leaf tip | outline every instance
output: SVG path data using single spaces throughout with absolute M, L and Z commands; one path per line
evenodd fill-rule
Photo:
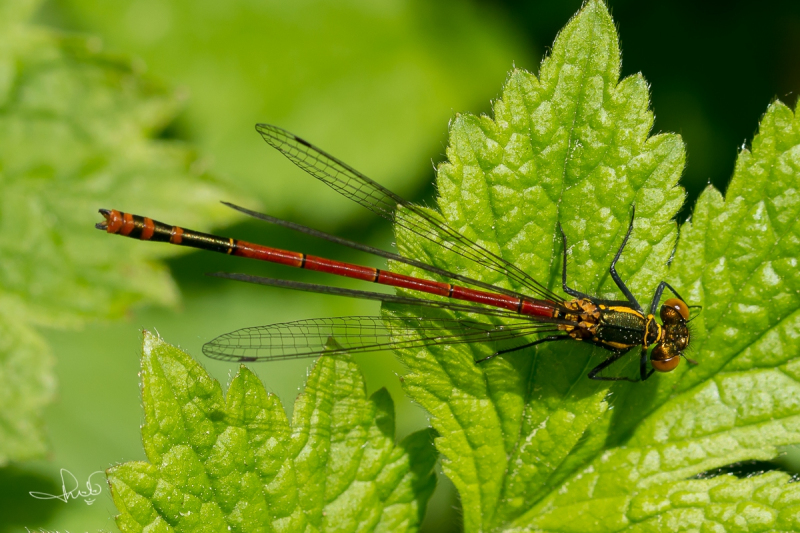
M 143 340 L 143 353 L 150 356 L 162 341 L 158 335 L 154 334 L 147 330 L 142 330 Z
M 587 0 L 574 18 L 576 19 L 582 16 L 590 16 L 592 15 L 601 17 L 602 19 L 606 19 L 609 23 L 613 23 L 607 4 L 602 0 Z

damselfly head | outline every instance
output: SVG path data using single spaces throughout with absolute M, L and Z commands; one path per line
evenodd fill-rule
M 674 370 L 678 365 L 684 350 L 688 347 L 690 337 L 687 323 L 690 314 L 689 307 L 681 300 L 677 298 L 669 298 L 662 306 L 660 312 L 663 331 L 660 343 L 652 352 L 650 356 L 652 366 L 658 372 L 668 372 Z

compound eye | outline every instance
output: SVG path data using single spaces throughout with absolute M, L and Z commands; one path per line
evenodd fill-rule
M 675 356 L 666 360 L 658 360 L 650 361 L 654 369 L 659 372 L 669 372 L 675 369 L 678 365 L 680 361 L 680 356 Z
M 651 363 L 654 369 L 659 372 L 669 372 L 675 369 L 678 365 L 680 361 L 680 355 L 671 356 L 664 350 L 662 346 L 657 346 L 651 354 Z
M 670 298 L 664 302 L 664 306 L 674 309 L 682 316 L 684 320 L 688 320 L 690 315 L 689 307 L 681 300 L 677 298 Z

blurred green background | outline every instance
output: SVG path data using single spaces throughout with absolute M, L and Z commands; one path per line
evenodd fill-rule
M 141 90 L 172 102 L 156 119 L 143 119 L 146 142 L 192 148 L 179 182 L 147 175 L 147 167 L 114 176 L 113 157 L 77 165 L 73 175 L 94 177 L 56 198 L 62 211 L 79 211 L 72 233 L 85 231 L 87 253 L 114 259 L 108 269 L 139 287 L 163 273 L 154 261 L 164 258 L 181 294 L 180 304 L 167 277 L 159 278 L 159 288 L 119 296 L 121 289 L 105 278 L 86 277 L 84 284 L 108 284 L 107 310 L 57 322 L 65 328 L 46 328 L 47 320 L 34 321 L 53 351 L 57 389 L 52 403 L 44 411 L 44 428 L 49 450 L 43 459 L 11 462 L 0 470 L 0 533 L 25 530 L 115 531 L 113 505 L 106 491 L 93 505 L 34 500 L 27 491 L 59 492 L 59 468 L 67 468 L 80 480 L 117 462 L 144 459 L 138 429 L 141 419 L 137 373 L 141 327 L 155 331 L 198 357 L 203 341 L 241 327 L 313 317 L 378 313 L 376 304 L 248 286 L 207 278 L 203 273 L 224 270 L 319 281 L 319 277 L 220 256 L 151 249 L 151 245 L 112 239 L 91 230 L 100 206 L 145 213 L 169 223 L 192 225 L 271 245 L 379 265 L 376 261 L 225 212 L 214 203 L 223 198 L 375 246 L 391 247 L 390 225 L 318 184 L 265 145 L 252 128 L 257 121 L 277 124 L 302 136 L 413 201 L 431 201 L 434 164 L 444 158 L 448 122 L 457 112 L 487 113 L 512 65 L 534 71 L 556 34 L 582 3 L 577 0 L 519 1 L 324 1 L 90 0 L 13 1 L 30 22 L 59 36 L 84 35 L 86 47 L 121 58 L 135 76 L 162 88 Z M 800 4 L 795 1 L 642 3 L 629 0 L 609 1 L 621 38 L 624 76 L 641 70 L 651 85 L 656 130 L 681 132 L 687 144 L 688 164 L 683 182 L 690 195 L 683 217 L 689 216 L 694 198 L 709 182 L 724 190 L 740 146 L 750 141 L 767 104 L 776 97 L 793 106 L 800 86 Z M 388 386 L 396 403 L 399 437 L 426 425 L 425 414 L 403 396 L 397 377 L 404 370 L 389 355 L 360 357 L 370 391 Z M 268 389 L 278 394 L 289 412 L 310 361 L 297 361 L 255 367 Z M 424 525 L 427 531 L 459 531 L 459 507 L 451 486 L 442 476 Z M 205 361 L 212 375 L 226 383 L 236 366 Z M 92 121 L 112 107 L 93 106 L 77 113 L 76 121 Z M 30 45 L 35 40 L 7 27 L 5 38 Z M 138 302 L 122 321 L 96 321 L 96 317 L 116 315 Z M 131 77 L 112 82 L 112 90 L 127 94 Z M 146 253 L 147 275 L 125 265 L 136 265 Z M 56 60 L 47 55 L 37 59 L 37 68 Z M 33 169 L 40 154 L 36 151 L 26 160 Z M 109 173 L 108 184 L 95 177 Z

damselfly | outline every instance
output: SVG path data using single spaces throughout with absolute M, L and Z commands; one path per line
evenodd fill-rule
M 657 287 L 646 313 L 617 273 L 616 267 L 633 229 L 633 214 L 625 236 L 609 267 L 610 276 L 626 299 L 610 300 L 596 298 L 570 288 L 567 283 L 567 238 L 561 230 L 563 248 L 562 289 L 571 299 L 561 297 L 516 266 L 456 231 L 430 212 L 401 198 L 341 161 L 281 128 L 261 123 L 255 127 L 265 140 L 298 166 L 338 192 L 401 227 L 506 278 L 530 292 L 519 292 L 493 285 L 413 259 L 348 240 L 228 203 L 231 207 L 253 217 L 393 261 L 410 265 L 459 284 L 442 282 L 202 233 L 115 210 L 100 209 L 105 219 L 96 228 L 135 239 L 165 242 L 342 276 L 443 297 L 434 299 L 349 289 L 240 274 L 218 273 L 220 277 L 265 285 L 452 311 L 458 318 L 410 318 L 352 317 L 316 319 L 245 328 L 220 336 L 203 346 L 203 352 L 211 358 L 239 362 L 267 361 L 428 346 L 526 339 L 533 335 L 547 335 L 492 354 L 475 362 L 484 362 L 496 356 L 548 342 L 571 340 L 582 341 L 606 349 L 612 354 L 588 373 L 590 379 L 639 381 L 647 379 L 654 371 L 667 372 L 676 368 L 689 343 L 689 307 L 673 287 L 663 280 Z M 637 347 L 640 351 L 639 378 L 600 376 L 602 371 Z M 674 294 L 660 308 L 661 325 L 653 318 L 666 288 Z

